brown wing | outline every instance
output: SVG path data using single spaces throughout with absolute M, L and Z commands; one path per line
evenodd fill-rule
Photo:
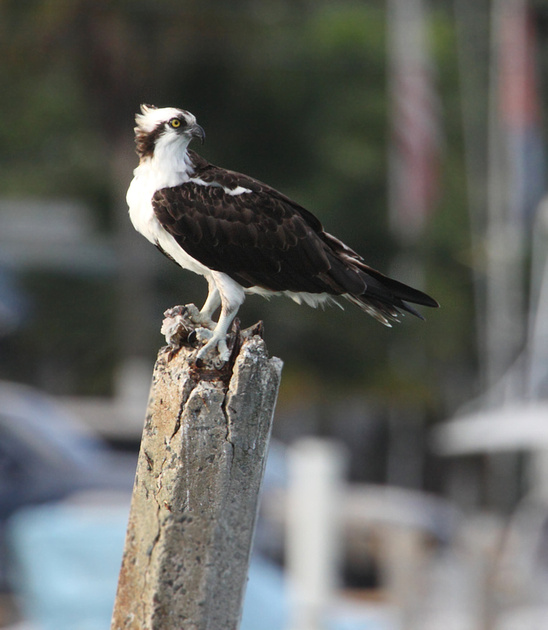
M 208 267 L 225 273 L 245 287 L 257 286 L 274 291 L 287 291 L 336 294 L 365 291 L 365 284 L 358 273 L 346 268 L 321 238 L 321 224 L 313 217 L 312 221 L 282 197 L 271 193 L 271 189 L 252 180 L 239 180 L 238 186 L 253 187 L 252 192 L 235 195 L 228 194 L 221 185 L 206 185 L 190 182 L 176 187 L 160 189 L 153 197 L 153 205 L 156 216 L 163 226 L 189 255 Z
M 400 309 L 419 315 L 406 301 L 434 307 L 439 305 L 430 296 L 390 278 L 367 266 L 359 255 L 337 239 L 323 231 L 322 225 L 314 215 L 274 189 L 252 178 L 212 166 L 193 152 L 192 157 L 197 167 L 195 178 L 205 183 L 189 182 L 180 186 L 161 189 L 153 196 L 153 207 L 158 220 L 188 254 L 211 269 L 224 272 L 246 288 L 256 286 L 271 290 L 345 295 L 367 312 L 377 311 L 382 321 L 396 318 Z M 228 194 L 240 186 L 252 192 L 238 194 Z

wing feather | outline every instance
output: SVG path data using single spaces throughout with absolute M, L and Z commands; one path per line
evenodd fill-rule
M 359 255 L 339 240 L 324 231 L 320 222 L 314 215 L 274 189 L 250 177 L 213 166 L 193 152 L 189 152 L 196 168 L 195 179 L 179 186 L 157 190 L 152 200 L 155 215 L 163 226 L 188 254 L 211 269 L 224 272 L 246 288 L 254 286 L 270 290 L 342 295 L 386 324 L 397 317 L 399 309 L 421 316 L 404 301 L 437 307 L 437 302 L 424 293 L 387 277 L 366 265 Z M 239 186 L 250 191 L 234 195 Z
M 161 189 L 153 196 L 153 207 L 158 220 L 188 254 L 211 269 L 222 271 L 247 287 L 256 286 L 275 291 L 293 291 L 343 293 L 344 287 L 337 289 L 321 277 L 331 269 L 326 246 L 314 226 L 309 225 L 304 217 L 282 197 L 275 196 L 268 187 L 256 187 L 252 192 L 231 196 L 220 186 L 206 186 L 192 181 L 179 186 Z

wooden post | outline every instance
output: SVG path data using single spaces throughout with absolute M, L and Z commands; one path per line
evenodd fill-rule
M 167 347 L 160 351 L 155 368 L 138 463 L 127 534 L 113 616 L 111 630 L 235 630 L 239 628 L 258 502 L 282 366 L 280 359 L 268 358 L 264 342 L 258 335 L 244 331 L 233 334 L 232 360 L 220 370 L 196 368 L 195 349 L 184 344 L 176 354 Z

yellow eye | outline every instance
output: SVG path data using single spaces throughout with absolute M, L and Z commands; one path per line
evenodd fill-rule
M 181 125 L 181 121 L 177 118 L 173 118 L 169 121 L 169 125 L 173 128 L 176 129 L 180 127 Z

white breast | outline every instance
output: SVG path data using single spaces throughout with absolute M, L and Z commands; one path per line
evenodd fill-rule
M 154 244 L 158 245 L 178 263 L 183 267 L 201 275 L 210 276 L 210 270 L 185 252 L 162 226 L 156 217 L 152 205 L 152 198 L 155 192 L 161 188 L 177 186 L 188 181 L 191 167 L 187 160 L 171 162 L 171 164 L 176 164 L 177 168 L 162 168 L 163 165 L 156 160 L 151 159 L 143 161 L 135 170 L 133 179 L 129 187 L 126 198 L 129 208 L 129 216 L 136 230 Z M 166 161 L 162 160 L 165 166 Z

